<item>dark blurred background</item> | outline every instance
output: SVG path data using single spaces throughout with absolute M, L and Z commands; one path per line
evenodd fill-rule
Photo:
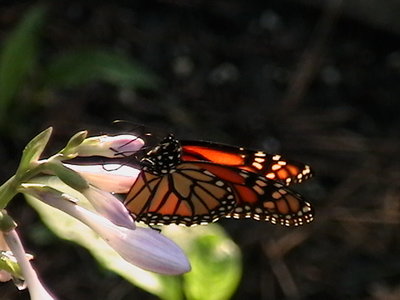
M 55 134 L 52 144 L 55 150 L 78 130 L 88 129 L 93 133 L 119 132 L 112 121 L 118 118 L 129 121 L 126 131 L 140 123 L 159 136 L 171 131 L 182 139 L 200 139 L 232 144 L 284 154 L 293 159 L 310 163 L 318 176 L 297 188 L 316 208 L 316 218 L 312 224 L 296 229 L 289 229 L 258 222 L 225 220 L 220 222 L 243 251 L 244 274 L 234 299 L 400 299 L 399 183 L 400 179 L 400 103 L 400 3 L 396 1 L 304 1 L 298 0 L 248 1 L 214 0 L 212 1 L 95 1 L 1 2 L 0 7 L 0 47 L 4 50 L 10 41 L 10 36 L 30 11 L 42 5 L 47 8 L 42 21 L 33 20 L 30 36 L 36 37 L 35 48 L 25 48 L 17 62 L 30 58 L 28 72 L 18 78 L 14 90 L 7 92 L 10 70 L 5 73 L 3 60 L 3 83 L 0 87 L 8 100 L 1 104 L 0 178 L 3 183 L 15 171 L 24 145 L 35 135 L 48 126 L 54 126 Z M 9 210 L 18 222 L 26 246 L 35 256 L 35 266 L 48 286 L 62 299 L 157 299 L 151 295 L 131 285 L 116 275 L 100 268 L 85 249 L 55 238 L 44 228 L 35 212 L 20 200 L 13 202 Z M 11 283 L 0 285 L 0 299 L 28 299 L 28 293 L 19 293 Z M 93 67 L 100 61 L 106 65 L 103 70 Z

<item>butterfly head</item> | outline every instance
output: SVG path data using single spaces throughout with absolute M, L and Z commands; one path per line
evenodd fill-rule
M 180 144 L 178 140 L 171 134 L 169 134 L 156 146 L 152 149 L 142 158 L 141 163 L 145 171 L 158 175 L 167 174 L 175 170 L 177 165 L 181 162 L 181 155 L 182 149 Z

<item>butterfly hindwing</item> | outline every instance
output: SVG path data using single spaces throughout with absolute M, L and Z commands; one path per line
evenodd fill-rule
M 302 196 L 292 191 L 279 182 L 267 179 L 257 174 L 243 170 L 226 166 L 219 165 L 207 162 L 198 162 L 196 163 L 219 177 L 220 179 L 229 184 L 233 191 L 236 201 L 235 207 L 230 213 L 225 216 L 239 219 L 244 218 L 250 218 L 263 221 L 268 221 L 274 224 L 278 224 L 288 226 L 298 226 L 312 221 L 314 212 L 311 204 L 304 200 Z
M 236 201 L 231 187 L 222 181 L 216 176 L 202 167 L 195 164 L 187 163 L 183 163 L 178 165 L 174 171 L 166 175 L 161 176 L 142 171 L 126 197 L 125 204 L 129 211 L 135 215 L 137 220 L 150 225 L 171 224 L 171 223 L 189 225 L 204 224 L 215 221 L 219 218 L 231 212 Z

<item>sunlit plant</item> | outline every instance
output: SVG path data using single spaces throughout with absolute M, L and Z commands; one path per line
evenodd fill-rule
M 8 203 L 19 193 L 33 197 L 75 218 L 93 230 L 126 261 L 143 269 L 159 273 L 172 275 L 184 273 L 190 270 L 189 262 L 183 252 L 176 244 L 153 229 L 136 227 L 132 217 L 119 200 L 106 189 L 111 189 L 109 182 L 99 180 L 101 175 L 93 173 L 93 166 L 87 170 L 80 168 L 82 175 L 64 162 L 80 156 L 100 156 L 109 157 L 115 155 L 115 151 L 128 152 L 135 152 L 143 146 L 143 141 L 133 136 L 100 137 L 86 138 L 87 133 L 83 131 L 73 136 L 64 149 L 46 159 L 39 159 L 50 137 L 52 131 L 50 127 L 40 134 L 29 143 L 24 150 L 20 164 L 16 174 L 0 187 L 0 227 L 2 232 L 3 248 L 0 257 L 3 280 L 14 278 L 19 280 L 24 279 L 30 291 L 32 299 L 49 299 L 53 298 L 42 285 L 35 272 L 29 262 L 29 256 L 26 255 L 16 230 L 16 224 L 7 213 L 5 209 Z M 109 180 L 115 172 L 118 180 L 114 192 L 126 192 L 138 173 L 135 169 L 127 170 L 127 166 L 119 168 L 114 166 L 109 171 L 105 171 L 108 166 L 100 165 Z M 76 193 L 80 193 L 88 202 L 82 205 L 80 200 L 72 194 L 53 187 L 48 184 L 53 179 L 58 179 Z M 102 182 L 106 185 L 105 190 L 102 189 Z M 91 179 L 95 182 L 96 186 L 92 184 Z
M 236 288 L 240 278 L 241 271 L 239 251 L 234 243 L 226 237 L 222 230 L 214 225 L 207 227 L 207 231 L 188 229 L 177 230 L 176 226 L 170 226 L 165 232 L 176 239 L 193 260 L 196 267 L 183 281 L 173 277 L 165 277 L 155 274 L 178 275 L 191 271 L 191 267 L 186 256 L 179 246 L 161 233 L 153 229 L 136 226 L 134 220 L 116 194 L 126 194 L 135 180 L 140 170 L 118 162 L 121 154 L 130 155 L 142 148 L 145 143 L 140 138 L 130 135 L 87 137 L 87 131 L 79 132 L 70 139 L 64 148 L 47 158 L 42 158 L 42 153 L 50 138 L 53 129 L 49 128 L 38 135 L 25 147 L 19 166 L 15 174 L 0 187 L 0 281 L 7 281 L 13 279 L 19 289 L 28 288 L 32 299 L 56 299 L 42 283 L 29 261 L 34 257 L 26 252 L 16 230 L 17 224 L 7 212 L 6 207 L 20 192 L 24 195 L 30 205 L 36 209 L 46 224 L 60 237 L 74 241 L 89 249 L 102 265 L 163 299 L 202 299 L 204 295 L 204 283 L 216 291 L 210 299 L 228 299 Z M 76 157 L 100 157 L 97 164 L 83 165 L 74 163 Z M 111 159 L 111 163 L 105 164 L 105 158 Z

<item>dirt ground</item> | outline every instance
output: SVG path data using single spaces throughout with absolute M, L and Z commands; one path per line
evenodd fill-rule
M 316 218 L 312 224 L 296 229 L 289 229 L 248 220 L 240 221 L 225 220 L 221 223 L 243 251 L 244 272 L 242 281 L 233 299 L 400 299 L 400 216 L 399 212 L 400 152 L 400 103 L 397 99 L 400 94 L 400 33 L 361 16 L 352 14 L 335 5 L 309 6 L 296 1 L 194 1 L 117 1 L 113 3 L 93 0 L 90 5 L 72 1 L 59 1 L 50 7 L 40 50 L 40 60 L 43 64 L 57 53 L 78 47 L 95 46 L 126 53 L 155 73 L 163 82 L 157 90 L 141 90 L 121 89 L 109 84 L 97 82 L 71 89 L 55 90 L 46 95 L 30 116 L 21 119 L 15 133 L 2 137 L 0 148 L 3 167 L 0 173 L 3 182 L 15 169 L 23 146 L 35 134 L 50 125 L 55 128 L 56 138 L 54 144 L 61 143 L 78 130 L 87 129 L 99 132 L 116 131 L 111 121 L 118 119 L 146 125 L 159 135 L 173 131 L 179 138 L 215 141 L 283 154 L 297 160 L 307 162 L 315 169 L 316 177 L 296 188 L 315 206 Z M 102 270 L 85 250 L 70 243 L 37 238 L 33 233 L 42 232 L 40 220 L 32 210 L 18 201 L 9 210 L 19 222 L 27 248 L 36 255 L 36 267 L 44 280 L 61 299 L 130 299 L 155 299 L 155 297 L 131 285 L 115 275 Z M 0 43 L 32 4 L 27 1 L 19 4 L 0 4 Z M 19 293 L 11 284 L 0 284 L 1 299 L 28 299 L 28 295 Z

